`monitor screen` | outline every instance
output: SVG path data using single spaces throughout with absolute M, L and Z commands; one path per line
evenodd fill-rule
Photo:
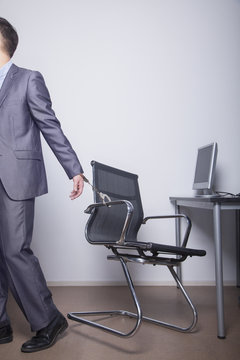
M 204 189 L 212 190 L 213 181 L 216 162 L 217 154 L 217 143 L 213 143 L 208 145 L 200 147 L 198 150 L 195 172 L 193 187 L 194 190 L 206 190 Z

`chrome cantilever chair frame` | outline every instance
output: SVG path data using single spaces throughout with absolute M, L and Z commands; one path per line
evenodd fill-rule
M 136 309 L 136 313 L 125 310 L 96 311 L 72 312 L 68 313 L 68 318 L 77 322 L 86 324 L 118 336 L 127 338 L 133 336 L 138 330 L 143 320 L 154 324 L 159 325 L 175 330 L 183 332 L 190 332 L 195 327 L 198 318 L 197 311 L 174 269 L 174 266 L 178 266 L 182 262 L 189 256 L 195 256 L 193 255 L 204 256 L 206 251 L 185 248 L 186 247 L 191 228 L 191 222 L 189 218 L 183 214 L 156 216 L 151 216 L 143 218 L 140 225 L 145 224 L 150 220 L 163 219 L 184 219 L 186 222 L 186 227 L 181 247 L 171 246 L 144 242 L 136 241 L 133 239 L 128 239 L 130 227 L 134 216 L 134 206 L 129 200 L 122 199 L 103 203 L 96 203 L 89 205 L 85 212 L 91 215 L 86 225 L 85 236 L 89 243 L 104 245 L 114 253 L 106 258 L 110 260 L 120 261 L 131 295 L 132 299 Z M 127 262 L 132 262 L 140 264 L 163 265 L 167 266 L 177 285 L 191 310 L 192 316 L 191 322 L 188 326 L 184 327 L 144 316 L 128 269 Z M 98 209 L 102 208 L 109 209 L 110 214 L 112 209 L 116 206 L 125 206 L 126 211 L 121 232 L 120 238 L 113 241 L 98 240 L 97 242 L 91 239 L 90 229 L 92 224 L 92 218 L 97 215 Z M 124 332 L 106 326 L 96 321 L 88 320 L 84 317 L 100 315 L 103 316 L 114 316 L 118 315 L 128 317 L 135 319 L 134 325 L 130 331 Z M 136 252 L 134 254 L 130 253 L 121 252 L 122 249 Z M 166 257 L 166 254 L 170 254 L 170 257 Z M 153 255 L 148 255 L 150 251 Z M 159 254 L 164 254 L 160 258 Z M 106 165 L 98 164 L 104 166 Z

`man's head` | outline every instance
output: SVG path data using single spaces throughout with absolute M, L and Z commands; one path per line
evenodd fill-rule
M 17 47 L 18 43 L 18 36 L 16 31 L 10 23 L 5 19 L 0 17 L 0 50 L 11 58 L 13 55 Z

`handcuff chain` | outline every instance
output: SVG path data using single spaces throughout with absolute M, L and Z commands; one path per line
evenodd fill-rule
M 103 204 L 106 205 L 106 201 L 111 201 L 111 198 L 106 194 L 99 191 L 96 187 L 91 184 L 89 180 L 84 176 L 86 175 L 81 174 L 82 178 L 83 178 L 84 182 L 88 183 L 92 188 L 92 190 L 98 194 L 102 200 Z

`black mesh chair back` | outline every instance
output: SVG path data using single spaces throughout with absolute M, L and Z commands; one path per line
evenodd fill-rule
M 143 220 L 143 210 L 140 195 L 137 175 L 124 171 L 93 161 L 91 163 L 93 170 L 93 186 L 99 191 L 109 196 L 112 201 L 119 200 L 127 200 L 131 202 L 134 208 L 133 216 L 127 233 L 125 238 L 126 242 L 137 241 L 137 234 Z M 110 208 L 106 206 L 95 209 L 93 214 L 90 218 L 87 228 L 89 229 L 88 236 L 88 240 L 92 243 L 113 243 L 119 240 L 126 216 L 126 204 L 120 204 Z M 93 197 L 96 203 L 103 201 L 96 191 Z

